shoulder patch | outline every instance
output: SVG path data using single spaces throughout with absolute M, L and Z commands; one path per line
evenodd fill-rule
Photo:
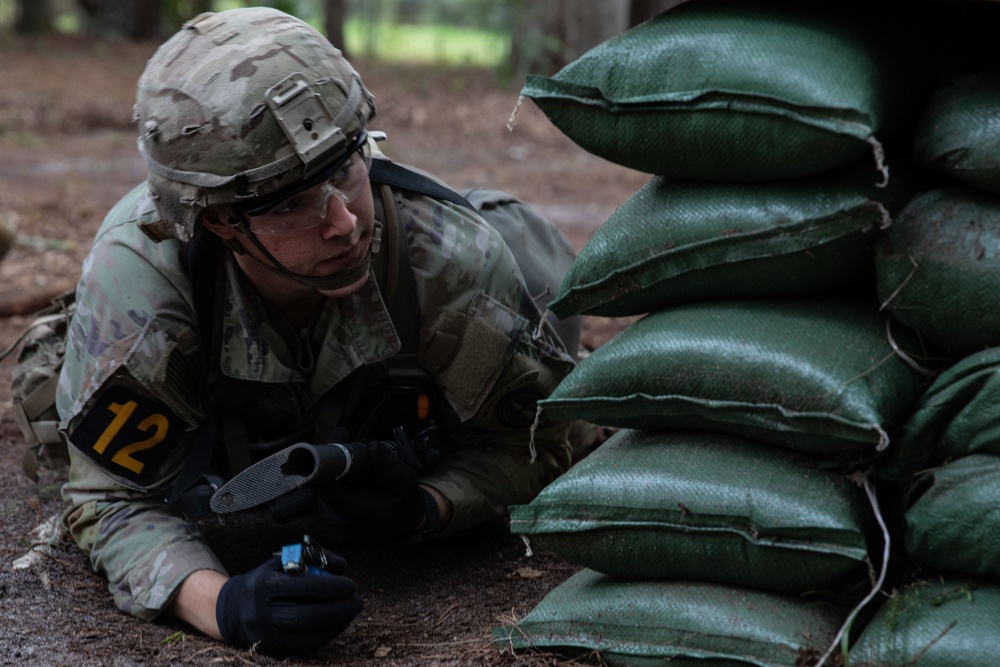
M 531 426 L 535 422 L 537 402 L 543 398 L 537 391 L 523 391 L 510 394 L 500 399 L 496 408 L 497 416 L 504 425 L 515 428 L 523 428 Z
M 111 473 L 144 487 L 149 486 L 157 479 L 160 469 L 186 430 L 186 423 L 165 405 L 121 386 L 108 386 L 98 395 L 89 411 L 69 437 L 70 442 L 82 453 L 90 457 L 101 467 Z

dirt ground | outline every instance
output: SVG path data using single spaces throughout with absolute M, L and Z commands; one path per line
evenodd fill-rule
M 0 665 L 316 665 L 569 665 L 553 656 L 517 656 L 499 651 L 491 642 L 491 629 L 527 614 L 549 591 L 578 568 L 544 552 L 528 556 L 524 544 L 499 522 L 447 540 L 413 545 L 356 543 L 303 525 L 275 526 L 269 519 L 251 516 L 228 526 L 208 525 L 210 540 L 234 572 L 257 564 L 282 544 L 299 539 L 304 530 L 344 556 L 366 602 L 364 611 L 344 634 L 313 658 L 283 662 L 225 647 L 172 622 L 145 624 L 117 612 L 104 582 L 92 573 L 85 558 L 68 540 L 59 538 L 34 568 L 15 570 L 11 564 L 38 542 L 34 529 L 60 510 L 61 473 L 45 473 L 36 484 L 20 472 L 22 438 L 11 416 L 9 380 L 14 355 L 0 365 L 0 471 Z M 0 223 L 18 235 L 18 242 L 0 263 L 0 350 L 13 343 L 36 309 L 75 281 L 92 236 L 108 208 L 145 175 L 130 122 L 135 82 L 155 44 L 94 43 L 67 38 L 23 42 L 0 34 Z M 376 98 L 381 114 L 372 127 L 389 132 L 388 153 L 396 159 L 426 168 L 457 187 L 503 188 L 533 205 L 558 224 L 578 251 L 601 222 L 648 180 L 648 176 L 622 168 L 588 154 L 568 140 L 527 100 L 520 109 L 513 133 L 505 127 L 517 101 L 520 82 L 498 83 L 490 73 L 374 64 L 360 60 L 355 63 Z M 584 345 L 593 349 L 622 327 L 622 321 L 589 318 L 585 322 Z

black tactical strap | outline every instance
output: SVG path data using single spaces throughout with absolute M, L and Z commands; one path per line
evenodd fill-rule
M 221 237 L 202 228 L 182 249 L 180 255 L 181 262 L 189 276 L 194 302 L 203 378 L 203 404 L 204 418 L 196 428 L 191 449 L 182 469 L 164 500 L 175 507 L 191 520 L 196 520 L 208 513 L 211 496 L 224 481 L 222 477 L 213 473 L 213 459 L 215 451 L 214 425 L 209 388 L 209 378 L 212 371 L 212 353 L 216 319 L 213 315 L 222 245 Z
M 399 218 L 391 188 L 388 184 L 379 184 L 379 193 L 382 198 L 386 230 L 385 249 L 380 259 L 384 266 L 384 291 L 383 296 L 396 332 L 401 341 L 401 354 L 415 354 L 419 331 L 419 311 L 416 296 L 416 287 L 405 234 Z
M 370 174 L 370 181 L 375 184 L 385 184 L 398 189 L 428 196 L 435 199 L 446 201 L 465 207 L 475 212 L 475 208 L 469 201 L 453 190 L 429 177 L 385 159 L 376 158 L 371 161 Z

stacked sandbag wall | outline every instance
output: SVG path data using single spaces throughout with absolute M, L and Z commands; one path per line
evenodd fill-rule
M 1000 650 L 995 641 L 1000 615 L 1000 520 L 996 505 L 1000 494 L 1000 347 L 992 347 L 964 356 L 936 378 L 920 400 L 898 439 L 875 470 L 883 482 L 896 485 L 900 490 L 896 515 L 897 567 L 908 574 L 901 582 L 901 591 L 888 600 L 864 629 L 851 652 L 853 665 L 899 667 L 906 665 L 955 666 L 993 664 Z
M 882 307 L 945 353 L 948 365 L 922 396 L 893 446 L 875 469 L 882 480 L 900 487 L 896 525 L 899 567 L 910 575 L 901 579 L 900 592 L 881 607 L 853 646 L 851 664 L 894 667 L 915 664 L 932 667 L 992 664 L 1000 652 L 995 639 L 1000 616 L 1000 443 L 1000 252 L 1000 73 L 995 56 L 983 59 L 980 68 L 955 69 L 932 94 L 914 131 L 914 154 L 920 165 L 942 178 L 936 185 L 916 194 L 875 242 L 876 284 Z M 995 16 L 983 23 L 995 31 L 1000 20 Z
M 514 649 L 543 649 L 583 656 L 597 651 L 606 664 L 810 665 L 826 651 L 846 619 L 854 640 L 872 624 L 898 616 L 876 607 L 854 618 L 883 562 L 886 536 L 906 533 L 903 542 L 915 556 L 929 539 L 903 517 L 885 530 L 871 486 L 861 487 L 883 466 L 897 469 L 882 500 L 919 505 L 935 481 L 910 484 L 899 439 L 913 439 L 911 425 L 934 390 L 934 374 L 960 360 L 964 352 L 993 344 L 968 334 L 967 321 L 1000 313 L 979 297 L 997 244 L 979 249 L 975 312 L 914 317 L 914 299 L 943 299 L 936 284 L 910 295 L 889 255 L 912 257 L 916 247 L 895 234 L 900 219 L 925 228 L 916 206 L 952 186 L 911 137 L 940 123 L 927 119 L 936 80 L 970 65 L 950 52 L 938 70 L 908 55 L 936 21 L 861 23 L 845 4 L 836 15 L 802 3 L 692 0 L 591 50 L 552 78 L 528 77 L 523 92 L 580 147 L 616 163 L 652 174 L 651 180 L 602 224 L 572 266 L 550 309 L 559 316 L 644 316 L 584 359 L 540 408 L 555 418 L 582 419 L 621 430 L 527 505 L 510 507 L 512 532 L 583 567 L 517 624 L 494 630 L 497 645 Z M 991 233 L 988 204 L 975 201 L 979 235 L 985 246 Z M 862 651 L 867 661 L 878 655 L 875 624 Z M 939 243 L 965 253 L 968 236 L 953 235 Z M 968 574 L 997 575 L 974 556 Z M 928 558 L 920 572 L 958 570 Z M 952 2 L 942 14 L 929 3 L 927 17 L 966 11 Z M 985 530 L 963 534 L 989 551 Z M 935 538 L 946 553 L 958 538 Z M 983 461 L 972 467 L 982 476 L 993 473 Z

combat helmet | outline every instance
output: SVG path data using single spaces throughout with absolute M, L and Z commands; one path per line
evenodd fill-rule
M 376 115 L 373 98 L 352 66 L 326 38 L 302 20 L 268 7 L 252 7 L 198 15 L 159 48 L 148 62 L 138 84 L 134 118 L 139 127 L 138 148 L 148 167 L 150 190 L 162 220 L 143 230 L 158 240 L 172 237 L 189 241 L 206 207 L 242 204 L 277 195 L 340 162 L 364 140 L 364 125 Z

